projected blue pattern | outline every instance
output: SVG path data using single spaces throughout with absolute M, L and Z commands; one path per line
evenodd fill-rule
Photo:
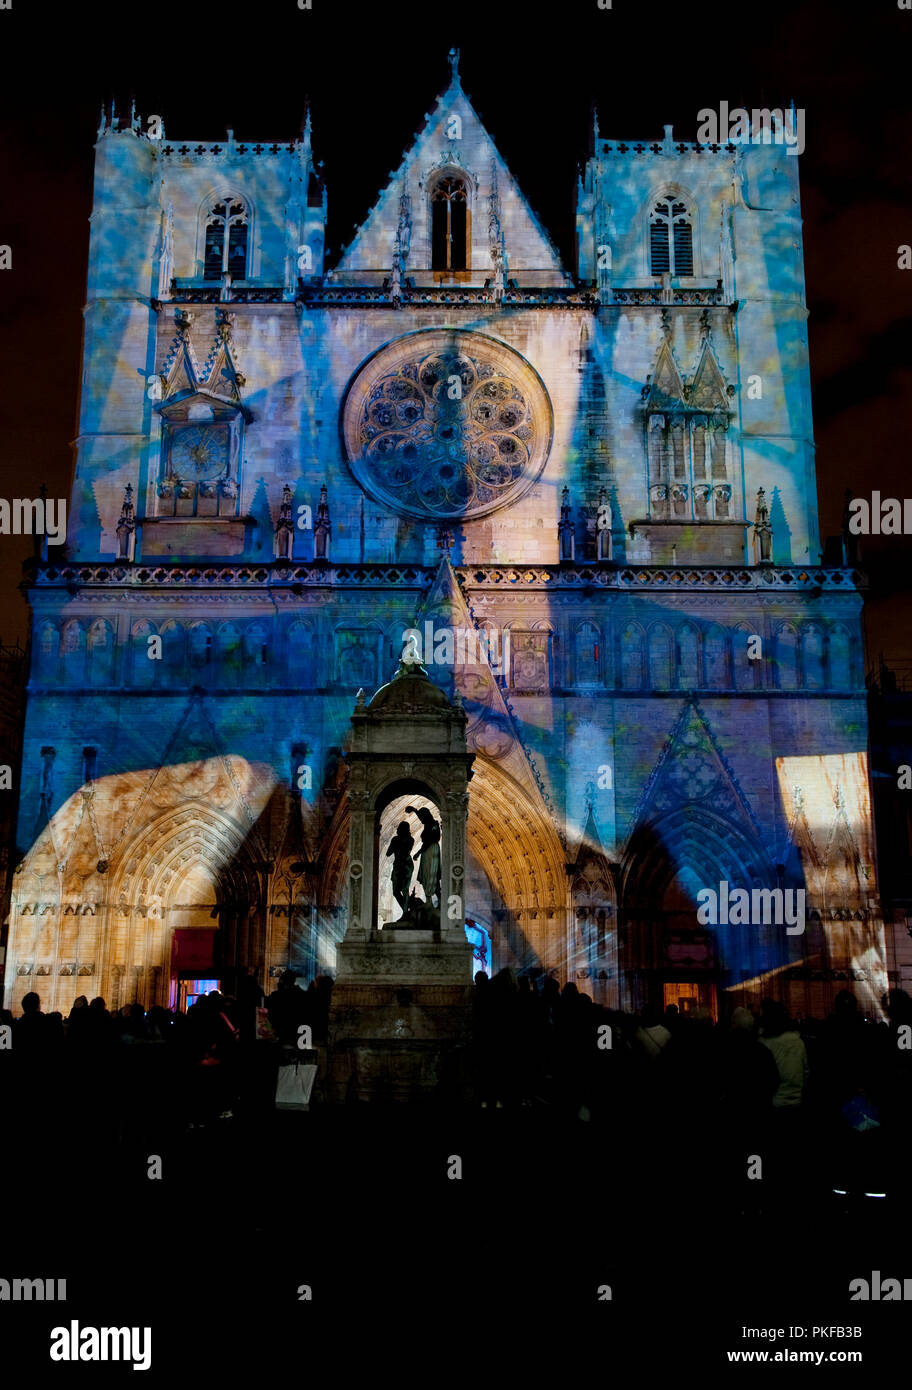
M 859 595 L 850 570 L 819 567 L 802 257 L 794 234 L 798 161 L 775 146 L 742 147 L 736 158 L 742 195 L 733 198 L 731 153 L 678 141 L 631 147 L 596 138 L 578 194 L 578 267 L 565 268 L 454 75 L 419 137 L 331 274 L 323 258 L 325 204 L 308 129 L 290 146 L 226 146 L 245 220 L 245 283 L 234 288 L 206 251 L 215 153 L 107 128 L 99 132 L 76 479 L 70 506 L 69 559 L 39 566 L 33 582 L 32 657 L 6 1002 L 35 987 L 47 1008 L 68 1008 L 83 969 L 111 1003 L 167 1001 L 170 928 L 219 923 L 223 962 L 269 977 L 288 966 L 332 973 L 348 910 L 347 739 L 359 689 L 368 697 L 394 673 L 407 628 L 511 632 L 505 669 L 425 659 L 430 677 L 465 706 L 472 755 L 464 912 L 489 925 L 496 962 L 558 973 L 608 1004 L 635 1007 L 686 980 L 720 993 L 786 991 L 793 1011 L 818 1010 L 846 982 L 870 1003 L 886 988 L 868 797 Z M 471 207 L 465 268 L 452 280 L 432 266 L 430 208 L 421 179 L 457 166 L 445 123 L 460 115 L 459 168 Z M 805 889 L 808 919 L 802 936 L 774 924 L 698 923 L 696 893 L 723 882 L 749 890 Z M 650 276 L 648 213 L 669 197 L 686 201 L 692 229 L 690 274 Z M 161 470 L 170 409 L 195 410 L 170 454 L 176 485 Z M 94 780 L 84 782 L 84 747 L 98 749 Z M 759 371 L 762 396 L 738 388 Z

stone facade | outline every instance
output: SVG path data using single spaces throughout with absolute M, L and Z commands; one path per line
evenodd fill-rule
M 97 146 L 77 464 L 66 559 L 33 568 L 33 636 L 19 830 L 26 852 L 14 880 L 6 1000 L 36 987 L 49 1008 L 99 991 L 112 1003 L 174 999 L 178 932 L 210 930 L 217 977 L 251 966 L 265 983 L 285 966 L 335 973 L 350 914 L 346 745 L 359 688 L 371 696 L 395 671 L 407 630 L 484 634 L 483 650 L 424 653 L 431 677 L 463 703 L 474 773 L 469 790 L 464 912 L 490 933 L 494 966 L 543 967 L 618 1005 L 680 997 L 685 1006 L 780 992 L 797 1012 L 818 1011 L 846 984 L 876 1013 L 888 971 L 873 863 L 858 574 L 819 564 L 797 163 L 782 146 L 607 142 L 597 133 L 577 194 L 578 266 L 562 263 L 464 92 L 454 63 L 451 81 L 338 264 L 324 265 L 325 194 L 313 160 L 310 125 L 289 145 L 179 145 L 103 119 Z M 695 924 L 695 891 L 722 882 L 806 888 L 808 928 L 800 938 L 773 926 L 707 933 Z

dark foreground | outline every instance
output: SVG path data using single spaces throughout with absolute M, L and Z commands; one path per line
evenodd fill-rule
M 124 1365 L 52 1365 L 47 1357 L 51 1328 L 61 1324 L 151 1326 L 153 1343 L 151 1379 L 289 1385 L 348 1376 L 371 1365 L 381 1378 L 442 1384 L 497 1355 L 538 1381 L 537 1358 L 551 1352 L 580 1374 L 628 1372 L 641 1378 L 744 1374 L 725 1354 L 737 1350 L 863 1352 L 852 1371 L 869 1376 L 906 1363 L 907 1304 L 850 1301 L 851 1279 L 912 1275 L 905 1150 L 873 1156 L 892 1173 L 887 1197 L 836 1196 L 833 1161 L 809 1133 L 769 1180 L 747 1187 L 718 1128 L 689 1125 L 681 1113 L 595 1116 L 589 1122 L 542 1104 L 513 1109 L 344 1107 L 240 1116 L 185 1129 L 113 1131 L 74 1116 L 73 1101 L 49 1085 L 40 1105 L 5 1119 L 0 1157 L 4 1201 L 0 1277 L 67 1278 L 67 1303 L 0 1304 L 0 1371 L 67 1379 L 133 1375 Z M 813 1327 L 862 1329 L 862 1336 L 813 1335 Z M 784 1330 L 782 1338 L 745 1338 L 743 1328 Z M 161 1158 L 161 1178 L 149 1178 L 151 1154 Z M 463 1176 L 450 1177 L 457 1156 Z

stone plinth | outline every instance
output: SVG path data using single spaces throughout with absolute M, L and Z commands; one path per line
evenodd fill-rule
M 471 943 L 439 940 L 438 932 L 387 928 L 368 942 L 346 941 L 340 945 L 330 1020 L 328 1094 L 330 1101 L 363 1100 L 411 1101 L 428 1097 L 437 1087 L 447 1052 L 468 1039 L 471 1019 Z

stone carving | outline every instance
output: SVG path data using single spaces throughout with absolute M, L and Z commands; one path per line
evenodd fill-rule
M 399 825 L 396 833 L 386 851 L 386 857 L 393 857 L 392 882 L 393 895 L 405 916 L 407 910 L 409 889 L 413 872 L 412 853 L 414 842 L 407 822 L 403 821 Z
M 530 691 L 547 690 L 549 686 L 548 659 L 547 646 L 549 634 L 545 632 L 529 633 L 516 632 L 513 638 L 512 685 L 516 691 Z
M 350 389 L 344 410 L 343 431 L 354 474 L 368 492 L 399 511 L 426 520 L 483 515 L 516 500 L 535 481 L 545 464 L 551 443 L 552 419 L 550 403 L 541 381 L 516 351 L 469 331 L 429 330 L 391 345 L 363 368 Z
M 406 807 L 407 812 L 416 814 L 422 822 L 424 828 L 419 853 L 413 857 L 419 862 L 418 881 L 423 891 L 426 903 L 430 905 L 435 900 L 434 906 L 439 906 L 440 900 L 441 861 L 440 852 L 441 826 L 429 809 Z

